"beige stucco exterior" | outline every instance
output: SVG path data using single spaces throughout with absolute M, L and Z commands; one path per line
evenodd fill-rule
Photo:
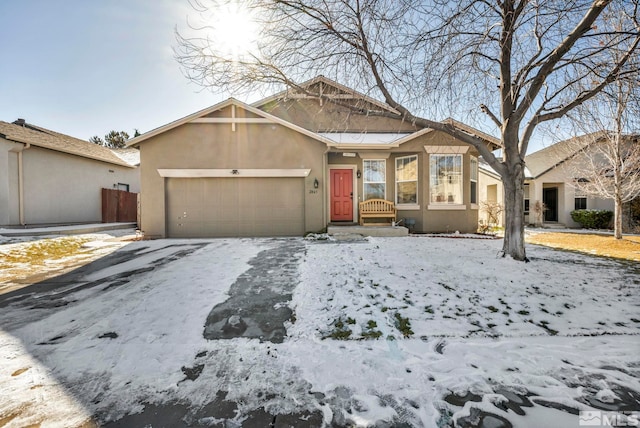
M 26 144 L 16 143 L 0 138 L 0 225 L 20 225 L 20 187 L 19 157 L 22 156 L 23 208 L 23 222 L 27 225 L 63 223 L 85 223 L 101 221 L 101 188 L 115 188 L 119 183 L 128 184 L 131 192 L 139 192 L 138 168 L 116 165 L 71 154 L 43 148 L 32 145 L 25 149 Z
M 386 199 L 396 203 L 396 180 L 395 171 L 397 158 L 413 155 L 418 155 L 418 203 L 408 207 L 398 206 L 397 219 L 411 219 L 415 221 L 414 230 L 418 232 L 449 232 L 458 231 L 465 233 L 477 231 L 478 223 L 478 204 L 471 204 L 471 188 L 469 179 L 470 171 L 470 156 L 478 156 L 477 152 L 467 145 L 442 132 L 433 131 L 403 144 L 399 147 L 386 150 L 333 150 L 329 155 L 328 168 L 354 165 L 356 172 L 363 169 L 363 160 L 386 158 Z M 462 154 L 463 163 L 462 167 L 463 179 L 463 203 L 455 206 L 435 205 L 430 203 L 430 193 L 429 183 L 430 169 L 429 147 L 448 147 L 445 153 L 457 153 Z M 357 210 L 357 202 L 362 201 L 364 182 L 362 177 L 358 178 L 355 174 L 354 210 Z M 344 157 L 343 152 L 356 153 L 356 157 Z
M 328 99 L 321 99 L 299 94 L 289 94 L 284 99 L 273 98 L 251 106 L 231 99 L 151 131 L 131 141 L 130 146 L 139 147 L 141 155 L 141 227 L 146 237 L 247 236 L 291 235 L 324 230 L 331 220 L 331 169 L 347 169 L 352 171 L 353 197 L 350 202 L 353 214 L 346 222 L 358 222 L 358 206 L 363 194 L 363 159 L 386 159 L 385 198 L 396 203 L 396 158 L 417 155 L 417 203 L 409 205 L 397 204 L 397 219 L 412 220 L 414 232 L 476 232 L 478 225 L 478 203 L 472 203 L 470 178 L 471 158 L 479 155 L 474 148 L 442 132 L 418 129 L 405 121 L 382 114 L 358 114 Z M 456 154 L 461 158 L 462 185 L 455 204 L 441 198 L 430 203 L 430 158 L 431 154 Z M 266 210 L 278 210 L 283 207 L 269 206 L 257 189 L 272 189 L 274 201 L 293 212 L 303 206 L 301 218 L 292 213 L 290 230 L 283 230 L 283 223 L 272 226 L 251 214 L 259 205 Z M 377 112 L 390 107 L 356 93 L 351 100 Z M 344 88 L 334 87 L 324 79 L 320 90 L 340 97 L 340 103 L 348 102 L 350 95 Z M 296 194 L 301 187 L 303 195 L 281 198 L 277 194 L 278 176 L 283 189 Z M 331 138 L 339 135 L 370 135 L 358 143 Z M 178 193 L 203 195 L 201 203 L 194 195 L 178 196 Z M 223 210 L 214 200 L 228 205 L 228 212 Z M 385 143 L 385 135 L 392 135 L 392 143 Z M 243 194 L 236 197 L 232 195 L 240 189 Z M 238 212 L 237 221 L 233 222 L 234 212 Z
M 315 178 L 321 184 L 324 180 L 323 176 L 326 145 L 278 124 L 235 124 L 235 132 L 229 123 L 188 123 L 151 138 L 140 145 L 141 155 L 141 228 L 147 237 L 165 237 L 167 228 L 166 205 L 166 179 L 160 176 L 157 169 L 217 169 L 232 170 L 255 169 L 311 169 L 310 173 L 304 179 L 304 211 L 305 231 L 319 231 L 325 226 L 323 212 L 323 191 L 314 188 Z M 227 179 L 243 180 L 241 176 Z

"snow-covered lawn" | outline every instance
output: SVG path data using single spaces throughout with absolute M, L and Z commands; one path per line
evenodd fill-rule
M 87 275 L 87 286 L 65 296 L 63 304 L 38 312 L 16 303 L 0 308 L 0 423 L 12 428 L 37 423 L 47 426 L 78 426 L 92 418 L 105 422 L 142 410 L 148 404 L 180 403 L 191 409 L 185 417 L 192 426 L 240 426 L 249 413 L 259 408 L 274 414 L 310 412 L 319 415 L 328 426 L 450 426 L 455 421 L 462 426 L 477 426 L 484 417 L 485 426 L 507 421 L 517 427 L 578 427 L 578 410 L 640 410 L 640 279 L 638 266 L 529 245 L 530 264 L 497 257 L 502 241 L 422 237 L 372 238 L 365 242 L 306 241 L 290 306 L 295 315 L 282 345 L 242 338 L 208 341 L 203 338 L 203 326 L 210 309 L 227 299 L 229 288 L 262 250 L 280 245 L 282 241 L 267 239 L 237 239 L 133 242 L 121 250 L 133 251 L 135 258 Z M 227 422 L 202 412 L 208 403 L 220 402 L 220 391 L 234 409 Z M 123 283 L 121 273 L 133 270 L 140 272 Z M 54 293 L 37 297 L 45 301 Z M 153 266 L 147 273 L 137 270 Z

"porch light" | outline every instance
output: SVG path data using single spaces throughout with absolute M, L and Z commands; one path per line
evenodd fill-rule
M 360 179 L 362 175 L 361 170 L 358 169 L 356 173 L 357 178 Z
M 319 188 L 319 182 L 317 178 L 315 178 L 313 184 L 314 188 L 317 189 Z

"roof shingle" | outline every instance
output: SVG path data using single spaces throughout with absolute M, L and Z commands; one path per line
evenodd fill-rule
M 129 163 L 118 156 L 110 149 L 90 142 L 26 123 L 22 125 L 0 121 L 0 135 L 9 140 L 21 143 L 27 143 L 35 146 L 79 156 L 122 166 L 130 167 L 134 167 L 135 163 Z

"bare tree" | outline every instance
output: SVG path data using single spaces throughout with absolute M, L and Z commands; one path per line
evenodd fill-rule
M 571 140 L 566 149 L 575 152 L 570 161 L 565 163 L 565 168 L 571 176 L 575 178 L 572 184 L 576 189 L 587 195 L 614 201 L 614 230 L 616 239 L 622 239 L 622 222 L 623 204 L 640 197 L 640 100 L 638 82 L 633 79 L 621 79 L 609 90 L 604 91 L 595 99 L 578 108 L 570 117 L 576 129 L 590 134 Z
M 622 75 L 637 72 L 626 67 L 630 57 L 635 55 L 640 41 L 637 0 L 539 0 L 464 0 L 457 2 L 442 0 L 244 0 L 239 7 L 251 12 L 260 31 L 253 45 L 243 52 L 229 52 L 216 30 L 215 11 L 235 1 L 194 0 L 193 7 L 203 18 L 196 33 L 177 35 L 176 57 L 188 78 L 200 85 L 216 90 L 238 93 L 257 90 L 256 85 L 300 88 L 297 83 L 321 73 L 373 97 L 380 97 L 397 112 L 396 117 L 426 127 L 445 132 L 473 146 L 500 175 L 504 183 L 506 220 L 503 253 L 517 260 L 527 261 L 524 242 L 524 159 L 531 136 L 539 124 L 560 118 L 610 85 Z M 486 138 L 466 132 L 453 124 L 427 118 L 451 112 L 479 128 L 487 121 L 500 132 L 504 159 L 498 159 L 486 145 Z M 624 26 L 613 28 L 601 15 L 605 12 L 625 16 Z M 618 62 L 612 63 L 606 53 L 614 48 L 624 52 Z M 361 111 L 365 114 L 395 115 L 391 112 Z

